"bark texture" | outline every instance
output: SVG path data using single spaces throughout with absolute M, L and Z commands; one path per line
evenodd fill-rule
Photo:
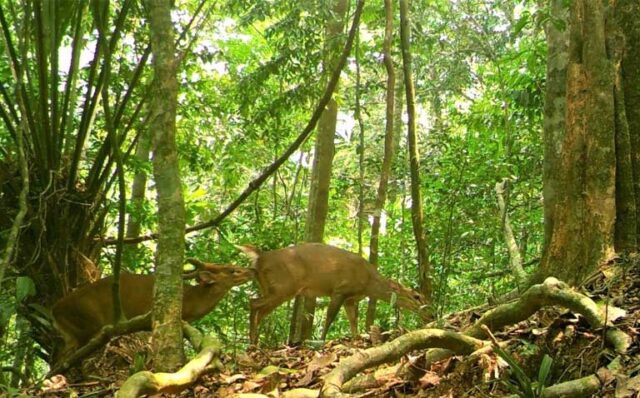
M 565 135 L 562 143 L 561 158 L 555 169 L 562 187 L 557 193 L 558 197 L 552 211 L 554 220 L 549 243 L 545 251 L 541 265 L 541 276 L 552 275 L 576 285 L 602 262 L 612 254 L 615 216 L 615 181 L 616 165 L 614 131 L 614 76 L 613 67 L 606 50 L 605 29 L 605 10 L 601 1 L 576 0 L 570 3 L 569 58 L 567 70 Z
M 554 215 L 561 187 L 560 174 L 556 172 L 560 167 L 565 130 L 566 96 L 566 77 L 568 61 L 569 32 L 568 23 L 569 12 L 564 0 L 550 0 L 550 14 L 554 16 L 555 20 L 551 20 L 547 25 L 546 30 L 548 48 L 545 103 L 544 108 L 544 140 L 543 188 L 544 206 L 544 247 L 548 245 L 550 241 L 555 219 Z
M 624 50 L 622 54 L 620 69 L 620 76 L 624 99 L 624 109 L 629 135 L 631 171 L 634 196 L 635 197 L 636 243 L 640 242 L 640 152 L 640 105 L 640 17 L 640 2 L 636 0 L 619 0 L 616 5 L 617 22 L 624 37 Z
M 149 14 L 152 50 L 154 55 L 154 93 L 151 108 L 150 129 L 153 133 L 153 168 L 157 192 L 159 237 L 156 253 L 156 282 L 154 286 L 154 305 L 152 313 L 152 344 L 154 355 L 154 368 L 159 371 L 172 371 L 178 368 L 184 361 L 181 320 L 182 300 L 182 269 L 184 250 L 185 211 L 178 165 L 177 149 L 175 140 L 176 126 L 177 85 L 174 37 L 174 28 L 171 21 L 171 0 L 148 0 L 146 4 Z

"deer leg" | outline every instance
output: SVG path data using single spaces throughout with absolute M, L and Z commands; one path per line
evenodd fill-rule
M 358 306 L 359 300 L 354 298 L 350 298 L 345 300 L 344 305 L 345 310 L 350 326 L 352 337 L 357 337 L 358 333 Z
M 340 308 L 345 300 L 345 296 L 340 294 L 336 294 L 331 296 L 330 302 L 328 308 L 324 326 L 321 338 L 325 340 L 327 332 L 328 332 L 329 328 L 335 319 Z
M 274 299 L 274 297 L 269 298 L 265 297 L 254 299 L 252 299 L 250 305 L 250 344 L 257 344 L 258 340 L 258 330 L 260 322 L 269 314 L 283 302 L 287 300 Z

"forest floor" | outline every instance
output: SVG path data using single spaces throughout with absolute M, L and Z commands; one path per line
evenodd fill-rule
M 552 359 L 547 386 L 596 374 L 603 380 L 601 391 L 591 396 L 623 398 L 640 397 L 640 267 L 624 268 L 617 264 L 610 264 L 603 267 L 579 290 L 607 308 L 614 319 L 613 325 L 629 335 L 633 341 L 624 355 L 618 354 L 604 344 L 604 331 L 592 329 L 582 316 L 562 308 L 547 307 L 528 319 L 497 332 L 496 337 L 531 380 L 537 380 L 543 358 L 546 354 Z M 252 349 L 232 357 L 228 354 L 221 358 L 227 370 L 202 377 L 196 384 L 176 395 L 182 397 L 316 397 L 323 383 L 323 377 L 335 367 L 341 359 L 372 346 L 371 337 L 366 339 L 330 341 L 319 349 L 300 347 L 284 347 L 272 350 Z M 517 390 L 515 371 L 504 359 L 490 350 L 472 357 L 456 356 L 431 364 L 426 370 L 422 366 L 424 355 L 423 349 L 406 355 L 399 361 L 367 370 L 356 383 L 361 390 L 353 393 L 358 397 L 494 397 L 507 396 Z M 105 351 L 84 362 L 95 376 L 90 380 L 78 383 L 69 383 L 60 375 L 48 380 L 43 387 L 25 392 L 28 396 L 70 397 L 89 397 L 112 396 L 118 387 L 129 375 L 129 369 L 143 359 L 132 353 L 146 350 L 144 339 L 125 336 L 111 342 Z M 447 330 L 462 330 L 479 318 L 488 307 L 454 314 L 447 318 L 443 328 Z M 373 339 L 381 345 L 383 336 L 375 333 Z

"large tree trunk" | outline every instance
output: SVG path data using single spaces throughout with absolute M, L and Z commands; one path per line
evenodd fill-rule
M 317 133 L 310 185 L 309 202 L 304 236 L 304 240 L 308 242 L 322 242 L 328 210 L 328 202 L 332 165 L 335 149 L 334 140 L 337 121 L 337 102 L 332 98 L 322 114 L 318 124 Z M 339 39 L 343 33 L 348 1 L 344 0 L 334 0 L 332 6 L 332 18 L 327 21 L 325 32 L 325 59 L 323 63 L 323 68 L 327 76 L 336 68 L 339 55 Z M 290 337 L 290 343 L 300 343 L 311 336 L 315 306 L 315 299 L 297 297 L 294 304 Z
M 621 68 L 621 84 L 623 88 L 624 106 L 624 111 L 628 128 L 629 142 L 631 148 L 630 157 L 633 192 L 635 199 L 635 215 L 629 215 L 635 219 L 636 229 L 636 235 L 635 239 L 636 245 L 640 242 L 640 125 L 640 17 L 640 2 L 636 0 L 618 0 L 616 8 L 617 20 L 620 30 L 624 36 L 624 49 L 622 53 Z M 622 109 L 616 109 L 617 113 Z
M 634 190 L 634 182 L 632 152 L 637 152 L 637 148 L 632 149 L 628 120 L 626 113 L 624 89 L 621 67 L 624 50 L 624 35 L 620 28 L 619 20 L 622 15 L 618 15 L 618 18 L 607 23 L 608 37 L 608 49 L 614 66 L 615 78 L 614 90 L 615 120 L 616 180 L 615 186 L 616 210 L 614 245 L 616 252 L 632 252 L 636 250 L 637 240 L 636 196 Z M 615 11 L 623 11 L 619 9 Z
M 432 294 L 432 285 L 425 233 L 424 231 L 421 192 L 420 171 L 416 125 L 415 102 L 415 92 L 412 73 L 412 62 L 410 48 L 410 28 L 408 0 L 400 0 L 401 32 L 401 41 L 404 77 L 406 94 L 408 123 L 407 121 L 410 164 L 411 184 L 411 194 L 412 204 L 411 208 L 412 218 L 412 224 L 416 245 L 418 265 L 420 290 L 426 300 L 430 301 Z
M 544 247 L 548 245 L 550 241 L 555 219 L 554 214 L 558 202 L 559 192 L 561 188 L 560 175 L 557 171 L 560 167 L 560 163 L 565 131 L 566 91 L 566 75 L 568 59 L 568 52 L 569 30 L 567 26 L 568 20 L 568 10 L 564 0 L 551 0 L 551 13 L 558 22 L 552 20 L 547 24 L 546 29 L 548 48 L 545 103 L 544 114 L 544 154 L 543 177 L 544 215 Z
M 174 371 L 184 362 L 181 319 L 182 301 L 182 269 L 184 250 L 185 213 L 178 164 L 177 149 L 175 140 L 176 124 L 177 88 L 174 30 L 171 20 L 171 0 L 149 0 L 145 3 L 148 8 L 152 48 L 154 56 L 154 93 L 151 108 L 150 130 L 154 133 L 153 140 L 153 166 L 157 192 L 158 212 L 158 229 L 159 235 L 156 256 L 156 278 L 154 288 L 154 304 L 152 314 L 152 345 L 154 354 L 153 363 L 156 371 Z
M 553 275 L 574 284 L 579 282 L 612 253 L 615 215 L 615 179 L 616 165 L 614 131 L 614 76 L 612 64 L 607 54 L 605 42 L 605 13 L 603 3 L 599 1 L 583 0 L 573 0 L 570 7 L 569 40 L 569 57 L 567 69 L 565 134 L 562 142 L 561 159 L 555 171 L 559 176 L 560 185 L 557 192 L 557 201 L 553 210 L 553 224 L 550 240 L 546 248 L 540 268 L 541 276 Z

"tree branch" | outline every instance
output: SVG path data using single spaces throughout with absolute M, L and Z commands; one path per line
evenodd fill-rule
M 337 85 L 342 70 L 350 53 L 358 26 L 359 26 L 360 18 L 364 4 L 364 0 L 359 0 L 358 4 L 355 11 L 351 28 L 346 42 L 336 67 L 326 88 L 307 125 L 303 131 L 281 156 L 264 170 L 262 174 L 249 183 L 247 188 L 219 215 L 210 221 L 186 228 L 185 232 L 188 233 L 208 228 L 217 226 L 256 190 L 290 157 L 309 136 L 314 129 L 324 109 L 329 102 Z M 158 236 L 156 232 L 151 234 L 130 239 L 125 239 L 125 243 L 131 244 L 156 239 Z M 108 245 L 116 243 L 115 239 L 109 238 L 103 240 L 104 245 Z

